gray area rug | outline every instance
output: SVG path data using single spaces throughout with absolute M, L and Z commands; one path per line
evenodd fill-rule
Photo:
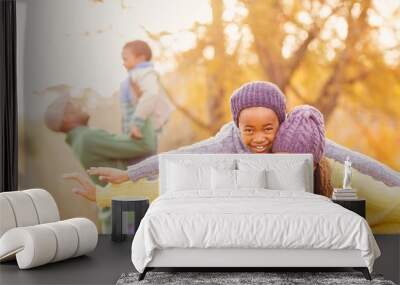
M 237 284 L 280 284 L 284 285 L 301 284 L 365 284 L 379 284 L 396 285 L 392 281 L 384 280 L 382 276 L 372 274 L 373 281 L 366 280 L 361 272 L 153 272 L 149 271 L 146 275 L 145 279 L 141 281 L 137 281 L 139 273 L 123 273 L 116 284 L 119 285 L 144 284 L 155 284 L 159 285 L 168 284 L 176 285 L 191 284 L 211 284 L 215 285 L 220 284 L 226 285 Z

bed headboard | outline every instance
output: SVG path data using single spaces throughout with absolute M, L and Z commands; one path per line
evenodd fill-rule
M 248 164 L 254 165 L 261 164 L 263 167 L 277 169 L 282 168 L 284 174 L 284 169 L 301 164 L 303 165 L 306 184 L 306 191 L 312 193 L 313 193 L 313 158 L 311 154 L 296 154 L 281 153 L 277 154 L 159 154 L 159 191 L 160 195 L 166 192 L 167 178 L 168 180 L 167 169 L 168 162 L 182 163 L 187 164 L 189 168 L 190 165 L 197 166 L 204 166 L 209 165 L 211 166 L 223 164 L 228 165 L 233 165 L 234 169 L 238 169 L 238 165 L 249 163 Z

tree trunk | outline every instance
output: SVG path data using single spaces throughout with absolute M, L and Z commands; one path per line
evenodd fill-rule
M 210 126 L 211 133 L 216 133 L 223 123 L 224 115 L 225 94 L 224 83 L 225 78 L 224 73 L 224 63 L 227 57 L 225 49 L 225 45 L 224 24 L 222 19 L 224 6 L 222 0 L 214 0 L 210 2 L 212 9 L 213 20 L 209 30 L 212 47 L 214 48 L 214 58 L 208 63 L 207 76 L 208 102 L 207 102 Z
M 259 59 L 265 78 L 275 83 L 282 89 L 285 88 L 281 85 L 285 80 L 284 60 L 282 57 L 281 53 L 283 41 L 283 32 L 282 11 L 278 2 L 274 1 L 269 2 L 261 1 L 243 1 L 248 11 L 248 14 L 246 22 L 248 24 L 254 38 L 254 49 Z M 270 24 L 273 23 L 273 28 Z

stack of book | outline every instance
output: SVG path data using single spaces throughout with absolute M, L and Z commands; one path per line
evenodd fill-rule
M 333 193 L 332 195 L 332 199 L 339 200 L 354 200 L 358 199 L 357 192 L 357 190 L 355 189 L 347 189 L 335 188 Z

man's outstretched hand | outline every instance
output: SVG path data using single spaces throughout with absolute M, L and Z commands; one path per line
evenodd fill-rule
M 92 175 L 99 176 L 99 180 L 109 183 L 118 184 L 122 183 L 129 180 L 128 176 L 127 171 L 114 168 L 106 167 L 92 167 L 87 170 L 87 174 Z
M 96 185 L 86 177 L 83 175 L 79 173 L 70 173 L 62 175 L 62 178 L 72 180 L 76 182 L 81 186 L 79 187 L 74 187 L 72 190 L 73 193 L 80 195 L 85 198 L 91 201 L 95 202 L 96 200 Z

